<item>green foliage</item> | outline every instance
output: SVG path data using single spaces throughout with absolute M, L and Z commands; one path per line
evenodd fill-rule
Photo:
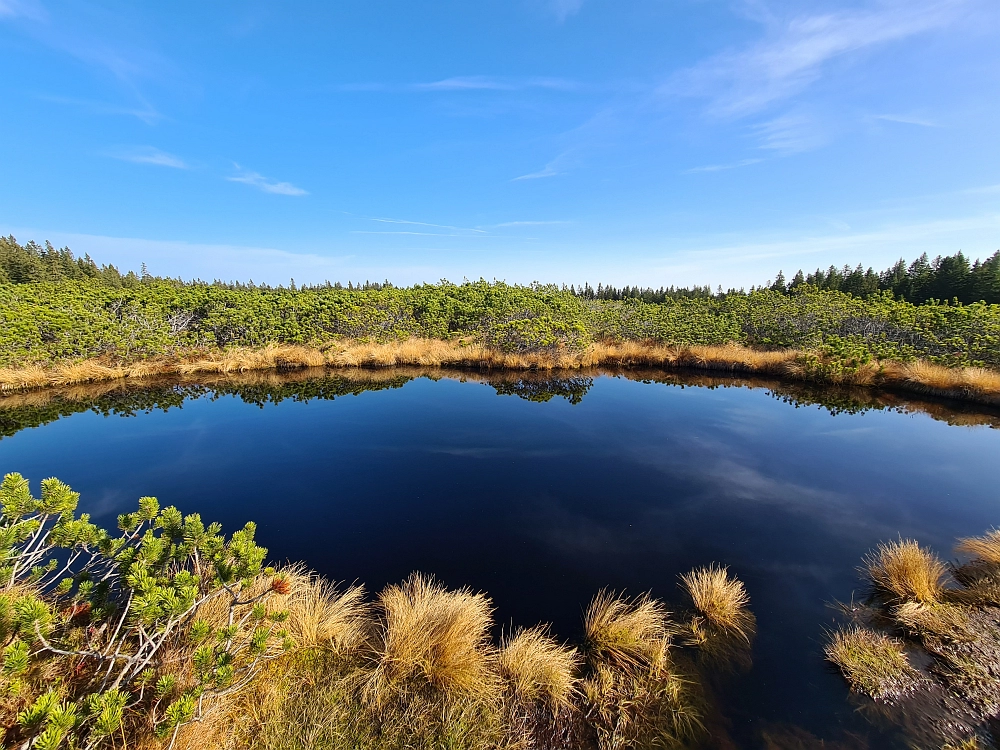
M 896 298 L 918 303 L 933 300 L 956 300 L 967 304 L 978 301 L 995 304 L 1000 303 L 1000 250 L 984 261 L 977 260 L 972 264 L 961 251 L 952 256 L 938 256 L 932 262 L 925 253 L 908 266 L 902 258 L 894 266 L 878 274 L 870 267 L 866 271 L 861 264 L 852 270 L 848 265 L 840 269 L 832 266 L 826 271 L 819 269 L 807 275 L 800 270 L 787 286 L 781 273 L 770 288 L 776 291 L 793 291 L 802 284 L 807 284 L 826 290 L 839 291 L 866 299 L 883 291 L 890 291 Z
M 274 343 L 322 346 L 341 339 L 383 342 L 413 337 L 474 340 L 505 353 L 574 351 L 600 340 L 641 341 L 680 346 L 737 343 L 761 349 L 798 348 L 814 354 L 801 363 L 814 377 L 836 379 L 873 360 L 925 358 L 944 365 L 1000 367 L 1000 305 L 973 300 L 1000 302 L 1000 253 L 972 265 L 961 255 L 898 265 L 880 275 L 858 269 L 798 274 L 789 285 L 782 276 L 768 288 L 712 294 L 705 290 L 577 289 L 537 284 L 518 286 L 483 281 L 418 285 L 404 289 L 378 284 L 344 288 L 338 284 L 294 289 L 197 282 L 122 274 L 73 257 L 71 253 L 0 238 L 0 367 L 75 361 L 96 357 L 121 363 L 209 348 L 258 347 Z M 157 509 L 146 507 L 124 519 L 131 524 L 143 523 Z M 61 532 L 82 540 L 92 530 L 84 523 Z M 50 503 L 73 504 L 63 489 L 52 487 Z M 0 544 L 12 544 L 30 528 L 10 529 Z
M 803 284 L 792 295 L 766 289 L 715 297 L 668 299 L 659 304 L 635 300 L 590 300 L 550 286 L 519 287 L 485 281 L 362 291 L 322 288 L 300 290 L 233 288 L 152 280 L 123 290 L 77 281 L 0 286 L 0 366 L 52 362 L 102 356 L 127 361 L 182 352 L 198 346 L 259 346 L 269 343 L 321 344 L 344 337 L 376 341 L 398 340 L 413 336 L 444 338 L 472 337 L 505 352 L 575 349 L 595 340 L 640 340 L 676 345 L 700 345 L 736 342 L 755 347 L 812 349 L 844 339 L 856 342 L 876 358 L 910 359 L 921 356 L 946 364 L 1000 365 L 1000 306 L 981 303 L 913 305 L 880 291 L 864 299 L 837 291 L 826 291 Z
M 17 716 L 14 740 L 35 748 L 78 747 L 96 748 L 120 730 L 131 714 L 168 732 L 194 718 L 204 699 L 253 679 L 265 661 L 284 652 L 287 633 L 275 628 L 282 612 L 264 606 L 272 594 L 271 579 L 262 569 L 266 550 L 256 544 L 253 523 L 226 538 L 218 524 L 205 524 L 197 513 L 185 516 L 173 506 L 161 509 L 155 497 L 140 498 L 137 511 L 119 518 L 120 535 L 114 536 L 90 523 L 86 515 L 74 516 L 80 496 L 55 478 L 43 480 L 39 497 L 33 496 L 25 478 L 9 473 L 0 484 L 0 549 L 5 563 L 0 581 L 0 695 L 11 699 L 27 692 L 33 699 Z M 198 615 L 199 607 L 217 601 L 210 611 L 228 613 L 228 626 L 218 629 L 219 639 L 208 643 L 213 627 Z M 68 674 L 56 682 L 57 689 L 41 690 L 52 682 L 43 672 Z M 174 655 L 168 660 L 159 659 L 164 648 Z

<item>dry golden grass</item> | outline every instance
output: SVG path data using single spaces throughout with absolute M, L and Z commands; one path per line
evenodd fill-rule
M 577 691 L 577 672 L 581 661 L 576 649 L 567 647 L 555 641 L 544 627 L 518 630 L 513 636 L 505 638 L 498 656 L 498 664 L 501 675 L 511 685 L 518 700 L 529 705 L 539 703 L 546 705 L 554 714 L 570 708 Z
M 585 614 L 585 629 L 587 646 L 592 656 L 598 660 L 625 669 L 657 669 L 666 663 L 669 655 L 670 639 L 674 629 L 669 621 L 669 614 L 662 602 L 644 594 L 632 599 L 608 590 L 602 590 L 592 601 Z
M 362 586 L 351 586 L 342 592 L 333 584 L 317 576 L 298 576 L 292 580 L 292 589 L 284 605 L 289 613 L 286 627 L 297 648 L 326 648 L 338 653 L 346 653 L 358 650 L 365 644 L 369 629 L 367 617 L 369 608 L 365 601 L 365 592 Z
M 6 368 L 0 369 L 0 391 L 6 391 L 37 388 L 45 387 L 51 385 L 49 371 L 39 365 L 29 365 L 24 367 L 14 368 Z
M 956 551 L 967 554 L 992 565 L 1000 565 L 1000 529 L 994 529 L 979 537 L 971 537 L 960 539 L 956 547 Z
M 936 604 L 930 605 L 912 601 L 907 601 L 894 608 L 892 614 L 895 620 L 913 634 L 924 636 L 930 635 L 953 640 L 966 640 L 973 637 L 969 629 L 969 612 L 963 607 L 947 604 Z
M 748 641 L 754 630 L 755 624 L 753 616 L 749 609 L 749 597 L 743 583 L 730 575 L 725 567 L 713 565 L 695 569 L 681 576 L 682 586 L 691 598 L 695 608 L 708 622 L 727 632 L 733 633 Z
M 199 350 L 125 364 L 94 359 L 45 367 L 36 364 L 0 369 L 0 393 L 72 384 L 147 378 L 159 375 L 212 376 L 267 370 L 286 370 L 324 366 L 338 368 L 453 367 L 520 371 L 570 369 L 605 366 L 619 368 L 639 367 L 682 368 L 777 377 L 789 380 L 815 380 L 816 374 L 801 363 L 804 352 L 794 350 L 760 351 L 734 343 L 711 346 L 674 346 L 645 342 L 597 342 L 583 349 L 513 353 L 491 350 L 474 341 L 416 338 L 382 343 L 339 340 L 319 347 L 273 343 L 259 348 L 235 348 L 223 350 Z M 923 361 L 911 363 L 877 362 L 840 372 L 835 369 L 823 377 L 840 384 L 861 386 L 890 385 L 894 388 L 1000 405 L 1000 372 L 983 368 L 949 368 Z
M 182 374 L 205 373 L 227 373 L 271 369 L 287 369 L 325 365 L 325 358 L 319 350 L 309 347 L 284 344 L 270 344 L 260 349 L 244 348 L 235 348 L 222 351 L 217 356 L 176 364 L 176 372 Z
M 927 392 L 960 396 L 988 396 L 997 397 L 1000 393 L 1000 372 L 981 367 L 951 368 L 925 361 L 918 361 L 904 364 L 891 363 L 886 366 L 887 378 L 892 382 Z
M 861 692 L 876 700 L 891 701 L 911 691 L 918 684 L 919 674 L 909 663 L 900 641 L 877 631 L 855 626 L 833 632 L 825 649 L 826 658 L 838 667 L 853 689 Z
M 387 587 L 380 595 L 377 607 L 379 615 L 373 645 L 376 663 L 367 681 L 365 694 L 378 706 L 409 688 L 415 682 L 428 685 L 446 694 L 488 695 L 497 687 L 493 669 L 494 649 L 491 642 L 492 606 L 489 598 L 466 589 L 450 591 L 429 577 L 415 572 L 404 584 Z
M 914 540 L 902 540 L 882 544 L 864 559 L 865 571 L 872 582 L 880 592 L 899 602 L 913 601 L 925 604 L 933 604 L 938 602 L 943 590 L 943 582 L 947 569 L 943 562 L 932 552 L 923 548 Z

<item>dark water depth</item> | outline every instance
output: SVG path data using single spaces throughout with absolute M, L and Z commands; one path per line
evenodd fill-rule
M 861 747 L 895 746 L 899 741 L 858 714 L 841 679 L 822 662 L 823 630 L 838 621 L 829 603 L 861 594 L 856 569 L 863 555 L 880 541 L 910 536 L 950 557 L 954 538 L 982 533 L 1000 522 L 997 474 L 1000 440 L 997 416 L 931 404 L 916 408 L 896 399 L 836 392 L 784 391 L 744 384 L 651 375 L 670 382 L 644 382 L 605 374 L 553 380 L 507 378 L 487 383 L 417 377 L 412 373 L 380 374 L 374 382 L 311 376 L 209 386 L 165 384 L 148 389 L 5 400 L 0 406 L 0 472 L 18 471 L 33 481 L 55 475 L 83 494 L 81 509 L 108 526 L 145 494 L 233 529 L 253 519 L 274 560 L 302 560 L 332 580 L 364 582 L 371 592 L 421 569 L 451 586 L 468 586 L 491 594 L 501 626 L 551 622 L 557 635 L 579 639 L 583 607 L 604 586 L 679 602 L 678 575 L 697 565 L 722 562 L 747 584 L 758 623 L 751 670 L 725 679 L 719 689 L 731 739 L 739 747 L 758 747 L 789 731 Z

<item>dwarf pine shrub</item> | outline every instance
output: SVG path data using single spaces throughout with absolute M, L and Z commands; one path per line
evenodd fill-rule
M 124 731 L 169 736 L 200 715 L 208 700 L 238 690 L 254 678 L 266 662 L 293 646 L 283 625 L 288 614 L 274 605 L 283 592 L 283 580 L 262 566 L 267 551 L 255 543 L 253 523 L 226 538 L 218 524 L 205 525 L 198 514 L 184 516 L 175 507 L 161 508 L 155 497 L 140 498 L 137 511 L 119 517 L 119 531 L 112 533 L 93 525 L 87 514 L 76 515 L 79 495 L 57 479 L 43 479 L 38 498 L 20 474 L 7 474 L 0 488 L 0 725 L 6 728 L 5 742 L 37 748 L 75 747 L 100 749 Z

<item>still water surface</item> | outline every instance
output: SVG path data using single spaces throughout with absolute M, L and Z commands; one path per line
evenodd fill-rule
M 247 388 L 188 389 L 169 387 L 94 400 L 95 411 L 50 406 L 22 406 L 0 413 L 0 472 L 18 471 L 33 481 L 57 475 L 83 494 L 81 508 L 108 526 L 146 493 L 234 529 L 253 519 L 274 560 L 301 560 L 333 580 L 364 582 L 372 591 L 421 569 L 447 583 L 490 592 L 501 626 L 550 622 L 561 637 L 579 639 L 582 608 L 601 587 L 646 592 L 676 603 L 678 574 L 715 561 L 726 565 L 747 584 L 759 627 L 750 671 L 725 679 L 719 689 L 731 740 L 738 747 L 759 747 L 789 730 L 858 747 L 895 746 L 900 740 L 873 726 L 856 711 L 841 680 L 822 663 L 823 630 L 838 621 L 829 603 L 861 594 L 855 569 L 863 555 L 881 540 L 910 536 L 949 555 L 955 537 L 981 533 L 1000 522 L 996 475 L 1000 446 L 997 417 L 952 413 L 939 404 L 935 415 L 976 426 L 953 425 L 924 413 L 882 409 L 851 413 L 780 399 L 766 387 L 704 387 L 705 381 L 642 382 L 608 375 L 582 376 L 552 383 L 516 380 L 490 384 L 408 374 L 370 384 L 301 376 L 290 387 L 273 380 Z M 131 419 L 113 415 L 131 403 Z

